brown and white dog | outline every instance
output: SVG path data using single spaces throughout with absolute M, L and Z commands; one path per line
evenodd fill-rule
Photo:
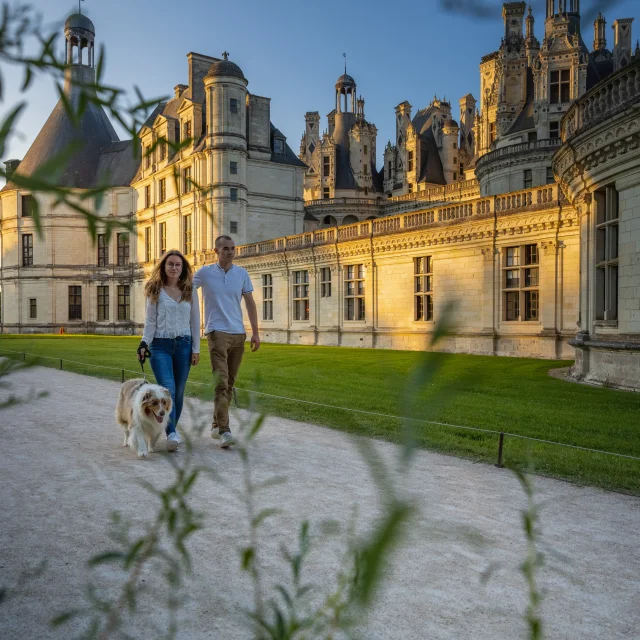
M 158 385 L 149 383 L 142 379 L 133 379 L 127 381 L 122 385 L 116 410 L 116 421 L 123 427 L 125 435 L 123 446 L 129 446 L 136 449 L 138 457 L 146 457 L 149 452 L 155 452 L 158 439 L 164 434 L 169 420 L 172 408 L 172 400 L 169 391 L 165 388 Z

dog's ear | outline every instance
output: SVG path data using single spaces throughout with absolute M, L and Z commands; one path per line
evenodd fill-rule
M 151 400 L 153 396 L 153 392 L 150 390 L 149 390 L 145 392 L 142 398 L 142 403 L 146 403 L 150 401 Z

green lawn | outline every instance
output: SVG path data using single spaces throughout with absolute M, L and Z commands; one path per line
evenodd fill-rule
M 246 354 L 237 386 L 287 397 L 392 415 L 406 415 L 439 422 L 490 429 L 640 457 L 640 395 L 567 383 L 547 376 L 549 368 L 567 366 L 568 362 L 462 355 L 424 354 L 413 352 L 264 344 L 257 354 Z M 524 468 L 531 460 L 537 472 L 640 495 L 640 462 L 509 437 L 505 439 L 504 464 Z M 139 337 L 55 336 L 0 336 L 0 355 L 9 355 L 8 349 L 118 368 L 112 372 L 64 362 L 65 370 L 120 380 L 120 368 L 139 370 L 135 355 Z M 345 431 L 396 442 L 402 441 L 402 423 L 399 419 L 361 414 L 253 395 L 256 405 L 269 414 L 324 425 Z M 418 446 L 494 463 L 497 455 L 497 435 L 428 424 L 415 424 Z M 425 359 L 440 366 L 434 378 L 408 394 L 410 372 Z M 206 351 L 202 364 L 192 370 L 191 381 L 209 383 L 211 376 Z M 190 385 L 190 394 L 211 398 L 211 388 Z M 238 392 L 241 405 L 249 404 L 249 394 Z M 59 360 L 42 360 L 41 364 L 59 368 Z

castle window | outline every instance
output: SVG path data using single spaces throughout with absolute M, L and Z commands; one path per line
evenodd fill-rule
M 166 199 L 166 178 L 164 178 L 159 181 L 159 201 L 160 203 L 164 203 Z
M 453 143 L 453 149 L 456 150 L 457 148 L 457 143 L 455 140 Z
M 145 245 L 145 262 L 150 262 L 152 258 L 151 230 L 151 227 L 145 227 L 145 240 L 144 238 Z
M 82 290 L 81 286 L 68 286 L 68 320 L 82 320 Z
M 503 317 L 505 321 L 539 321 L 539 257 L 537 244 L 508 247 L 504 250 L 503 283 L 503 292 L 504 308 Z M 524 256 L 524 261 L 520 260 Z
M 108 246 L 106 236 L 106 234 L 99 234 L 97 237 L 97 243 L 98 249 L 97 262 L 98 266 L 107 266 L 109 261 L 108 258 Z
M 230 201 L 235 202 L 238 200 L 238 189 L 234 187 L 233 187 L 231 188 L 230 189 Z
M 524 185 L 523 189 L 527 189 L 532 187 L 532 170 L 530 169 L 525 169 L 524 172 L 523 181 Z
M 118 320 L 130 320 L 130 285 L 118 285 Z
M 190 166 L 183 169 L 183 193 L 188 193 L 192 191 L 193 185 L 191 177 L 191 173 L 192 169 Z
M 190 214 L 184 216 L 183 246 L 185 254 L 191 254 L 193 249 L 192 244 L 192 215 Z
M 238 222 L 236 221 L 230 221 L 230 233 L 238 233 Z
M 238 165 L 237 161 L 230 161 L 230 174 L 235 175 L 239 174 L 238 173 Z
M 345 267 L 344 275 L 345 279 L 345 306 L 344 304 L 345 312 L 344 318 L 348 321 L 356 320 L 357 321 L 365 319 L 365 296 L 364 264 L 358 264 L 356 265 L 350 265 Z
M 274 138 L 274 153 L 277 155 L 284 155 L 285 148 L 284 144 L 284 140 L 280 138 Z
M 192 120 L 188 120 L 184 122 L 183 129 L 183 141 L 185 141 L 191 139 L 192 135 Z
M 230 98 L 230 112 L 236 114 L 239 112 L 238 105 L 238 100 L 235 98 Z
M 412 193 L 413 191 L 413 185 L 412 183 L 408 183 L 408 193 Z
M 166 141 L 160 141 L 158 144 L 159 161 L 162 161 L 166 159 L 167 151 Z
M 409 151 L 407 155 L 407 171 L 410 172 L 414 170 L 414 153 L 413 151 Z
M 329 177 L 330 175 L 330 157 L 328 156 L 323 156 L 323 177 Z
M 537 131 L 529 131 L 527 135 L 527 141 L 529 142 L 533 142 L 537 140 Z
M 552 139 L 557 139 L 560 137 L 559 133 L 560 127 L 560 122 L 558 121 L 553 121 L 549 122 L 549 138 Z
M 32 319 L 37 319 L 37 299 L 33 298 L 29 298 L 29 318 Z
M 457 172 L 454 172 L 453 175 L 453 180 L 456 181 L 457 179 Z
M 330 188 L 328 187 L 324 187 L 323 190 L 323 199 L 329 199 L 330 197 Z
M 368 168 L 367 164 L 364 164 L 363 167 L 363 175 L 367 176 L 368 174 Z
M 33 266 L 33 234 L 22 234 L 22 267 Z
M 144 196 L 145 208 L 149 208 L 151 205 L 151 189 L 150 185 L 146 185 L 144 188 Z
M 166 252 L 167 248 L 166 222 L 160 222 L 159 225 L 159 233 L 160 255 L 162 255 Z
M 97 321 L 109 321 L 109 286 L 99 285 L 97 288 Z
M 453 164 L 457 164 L 457 156 L 454 156 L 453 160 Z
M 368 195 L 368 187 L 364 187 L 364 194 L 365 196 Z
M 552 104 L 565 103 L 570 101 L 570 69 L 559 70 L 551 71 L 550 76 L 550 103 Z
M 433 265 L 431 256 L 414 258 L 414 319 L 417 321 L 433 321 Z
M 304 321 L 309 320 L 309 282 L 307 270 L 293 271 L 293 320 Z
M 365 144 L 363 147 L 363 152 L 365 156 L 368 154 L 368 146 Z
M 331 270 L 329 267 L 321 268 L 320 273 L 321 297 L 331 297 Z
M 150 145 L 145 145 L 144 149 L 145 167 L 146 169 L 150 168 L 151 164 L 151 149 Z
M 596 236 L 595 240 L 596 260 L 595 287 L 596 320 L 607 321 L 616 321 L 618 316 L 618 268 L 619 198 L 618 193 L 613 186 L 609 186 L 602 190 L 595 192 L 596 214 Z
M 117 264 L 120 266 L 125 266 L 129 264 L 129 255 L 130 251 L 129 238 L 129 233 L 118 233 L 117 236 L 117 253 L 118 251 Z
M 33 195 L 21 195 L 22 213 L 22 217 L 32 217 L 35 211 L 36 205 Z
M 272 274 L 263 274 L 262 277 L 263 303 L 263 320 L 273 320 L 273 287 Z
M 546 184 L 553 184 L 555 181 L 552 167 L 547 167 L 546 170 Z

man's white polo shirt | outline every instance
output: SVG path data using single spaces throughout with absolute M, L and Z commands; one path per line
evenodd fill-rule
M 195 288 L 201 287 L 204 300 L 205 334 L 215 331 L 219 331 L 234 334 L 245 334 L 241 305 L 242 295 L 253 291 L 252 282 L 246 269 L 232 264 L 227 272 L 215 263 L 201 267 L 195 274 L 193 282 Z

